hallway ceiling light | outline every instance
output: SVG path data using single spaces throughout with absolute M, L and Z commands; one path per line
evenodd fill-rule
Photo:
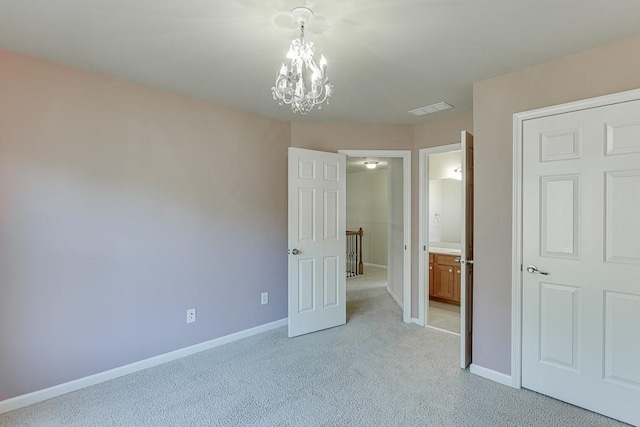
M 375 169 L 379 163 L 380 162 L 374 161 L 365 161 L 364 164 L 368 169 Z
M 294 113 L 306 114 L 316 106 L 321 110 L 322 104 L 333 94 L 333 85 L 326 76 L 327 60 L 321 55 L 319 67 L 314 60 L 315 47 L 312 42 L 306 42 L 304 36 L 305 25 L 313 15 L 311 9 L 304 7 L 296 7 L 291 12 L 292 17 L 300 26 L 301 36 L 292 41 L 286 57 L 288 64 L 283 63 L 276 79 L 276 83 L 272 90 L 273 100 L 279 100 L 279 105 L 290 104 Z

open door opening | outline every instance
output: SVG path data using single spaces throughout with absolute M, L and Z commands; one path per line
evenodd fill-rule
M 418 323 L 424 326 L 461 337 L 460 350 L 460 366 L 465 369 L 471 362 L 471 337 L 473 282 L 473 135 L 463 130 L 460 143 L 420 150 L 420 239 L 421 255 L 419 259 L 419 314 Z
M 348 227 L 355 229 L 364 228 L 364 275 L 363 280 L 356 278 L 349 279 L 351 283 L 367 281 L 367 275 L 376 286 L 384 285 L 389 295 L 402 310 L 402 321 L 408 324 L 411 320 L 411 276 L 410 241 L 410 151 L 362 150 L 343 150 L 339 152 L 347 155 L 348 180 L 347 203 L 348 208 L 347 219 Z M 367 170 L 365 162 L 370 166 Z
M 364 157 L 347 157 L 347 293 L 351 290 L 372 290 L 383 287 L 400 309 L 404 310 L 404 242 L 403 165 L 402 158 Z M 348 319 L 357 305 L 350 306 L 348 301 L 347 313 Z

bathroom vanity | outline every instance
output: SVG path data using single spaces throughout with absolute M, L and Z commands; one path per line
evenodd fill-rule
M 460 286 L 461 272 L 460 263 L 455 260 L 460 257 L 460 249 L 438 248 L 429 247 L 429 299 L 451 304 L 460 305 Z

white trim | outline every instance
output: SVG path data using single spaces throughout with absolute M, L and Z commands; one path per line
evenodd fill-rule
M 513 385 L 513 381 L 511 376 L 503 373 L 499 372 L 480 366 L 476 365 L 472 363 L 470 366 L 470 371 L 471 373 L 482 377 L 501 384 L 512 387 Z
M 523 244 L 522 237 L 522 154 L 523 136 L 522 132 L 524 123 L 527 120 L 573 112 L 588 109 L 602 107 L 608 105 L 633 101 L 640 99 L 640 89 L 622 92 L 558 105 L 514 114 L 513 119 L 513 159 L 512 238 L 512 300 L 511 339 L 512 343 L 511 356 L 511 385 L 516 388 L 521 388 L 522 336 L 522 271 L 521 273 Z
M 460 336 L 461 335 L 449 331 L 428 325 L 429 294 L 428 289 L 429 285 L 428 280 L 428 275 L 425 274 L 428 263 L 429 232 L 428 221 L 429 215 L 428 208 L 429 193 L 428 178 L 429 174 L 428 159 L 429 155 L 461 150 L 462 146 L 461 143 L 456 143 L 435 147 L 419 149 L 419 227 L 418 268 L 419 272 L 418 283 L 418 316 L 419 324 L 423 326 Z M 465 342 L 461 342 L 461 351 L 464 351 Z M 463 313 L 461 311 L 461 322 L 465 321 Z
M 75 391 L 146 369 L 179 359 L 207 350 L 265 332 L 288 325 L 288 318 L 280 320 L 254 327 L 201 343 L 166 353 L 116 368 L 71 381 L 44 389 L 0 401 L 0 414 L 53 398 L 71 392 Z
M 363 263 L 365 267 L 366 266 L 373 267 L 386 270 L 388 269 L 388 266 L 384 265 L 380 265 L 371 263 Z
M 514 118 L 513 172 L 512 207 L 512 303 L 511 309 L 512 314 L 511 335 L 512 348 L 511 349 L 511 363 L 510 370 L 513 383 L 512 386 L 516 388 L 521 388 L 521 326 L 522 322 L 521 305 L 521 286 L 522 274 L 521 270 L 522 260 L 522 194 L 521 190 L 522 168 L 522 155 L 521 148 L 522 122 L 515 113 Z
M 425 328 L 442 332 L 459 337 L 461 336 L 460 333 L 458 333 L 445 329 L 429 325 L 425 325 Z
M 403 305 L 399 298 L 397 296 L 389 286 L 387 286 L 386 289 L 388 293 L 400 308 L 404 310 Z
M 411 323 L 411 273 L 411 257 L 412 253 L 411 248 L 411 150 L 339 150 L 338 153 L 344 154 L 348 157 L 376 157 L 399 158 L 403 158 L 403 189 L 404 239 L 405 245 L 404 260 L 403 309 L 403 323 Z
M 411 323 L 421 326 L 425 326 L 419 323 L 419 319 L 415 318 L 412 317 L 411 319 Z

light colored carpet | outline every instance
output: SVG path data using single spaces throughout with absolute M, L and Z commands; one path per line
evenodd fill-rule
M 460 307 L 456 305 L 443 303 L 438 301 L 430 300 L 429 302 L 428 319 L 427 324 L 436 327 L 450 331 L 460 333 Z
M 0 416 L 1 426 L 369 426 L 613 426 L 622 424 L 587 411 L 529 391 L 511 389 L 458 369 L 459 338 L 449 334 L 402 323 L 400 309 L 386 292 L 384 282 L 374 282 L 371 287 L 361 280 L 348 281 L 348 325 L 292 339 L 288 339 L 285 327 L 14 411 Z

